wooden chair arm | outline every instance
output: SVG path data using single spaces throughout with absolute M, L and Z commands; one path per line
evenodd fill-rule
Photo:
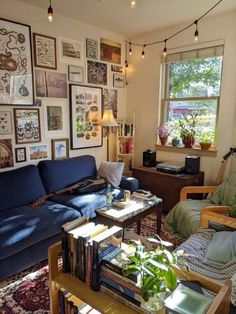
M 189 193 L 211 193 L 215 191 L 217 187 L 218 186 L 185 186 L 187 187 L 183 187 L 180 192 L 180 200 L 186 200 Z
M 200 227 L 207 228 L 208 228 L 208 221 L 211 220 L 228 226 L 234 228 L 236 228 L 236 219 L 225 215 L 226 211 L 230 209 L 229 208 L 228 206 L 222 206 L 216 205 L 214 206 L 208 206 L 201 209 L 200 218 Z

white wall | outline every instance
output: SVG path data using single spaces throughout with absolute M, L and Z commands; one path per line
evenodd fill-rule
M 34 32 L 50 36 L 57 38 L 57 50 L 58 48 L 58 39 L 59 36 L 80 41 L 82 41 L 84 45 L 84 56 L 86 56 L 86 38 L 91 38 L 99 41 L 101 37 L 122 43 L 122 63 L 124 62 L 123 58 L 124 54 L 124 38 L 121 36 L 102 29 L 97 28 L 93 26 L 60 16 L 56 15 L 53 23 L 49 23 L 46 16 L 47 8 L 44 10 L 13 0 L 0 0 L 0 4 L 1 10 L 0 17 L 6 19 L 30 25 L 32 34 Z M 69 138 L 70 133 L 69 120 L 69 98 L 65 99 L 61 98 L 46 98 L 42 98 L 42 107 L 40 107 L 41 133 L 41 143 L 35 143 L 38 144 L 48 144 L 49 159 L 51 157 L 51 138 L 60 138 L 64 137 Z M 45 132 L 45 111 L 46 105 L 58 105 L 56 104 L 64 106 L 66 124 L 64 133 L 57 136 L 54 135 L 49 137 Z M 106 160 L 106 137 L 103 140 L 103 147 L 92 148 L 88 149 L 70 150 L 70 157 L 79 155 L 90 154 L 96 156 L 97 165 L 99 165 L 102 160 Z M 118 88 L 118 118 L 124 119 L 126 112 L 126 99 L 125 88 Z M 14 130 L 12 135 L 8 135 L 0 136 L 1 139 L 12 139 L 13 147 L 13 154 L 15 147 L 26 147 L 28 152 L 28 146 L 33 145 L 34 144 L 15 145 L 15 141 Z M 95 85 L 106 88 L 113 88 L 113 73 L 110 69 L 110 63 L 108 63 L 108 86 Z M 58 62 L 57 72 L 66 73 L 68 72 L 68 64 L 63 64 Z M 18 106 L 0 106 L 0 112 L 5 110 L 13 112 L 13 108 L 21 108 Z M 27 163 L 15 163 L 15 155 L 14 160 L 15 167 L 20 167 L 30 163 L 28 153 L 27 156 Z M 85 59 L 84 63 L 85 73 L 86 73 L 86 57 Z M 4 171 L 14 169 L 12 168 L 5 168 Z M 58 52 L 57 54 L 57 59 L 59 59 Z M 86 75 L 84 84 L 86 84 Z
M 201 170 L 205 172 L 205 182 L 209 183 L 214 181 L 217 172 L 224 154 L 228 152 L 231 146 L 236 146 L 236 114 L 235 110 L 236 100 L 236 60 L 235 56 L 236 50 L 236 11 L 203 19 L 199 24 L 199 43 L 208 42 L 221 39 L 225 40 L 224 60 L 222 78 L 220 105 L 219 111 L 217 157 L 201 156 Z M 127 107 L 130 112 L 135 111 L 136 115 L 136 134 L 135 157 L 135 165 L 139 167 L 142 163 L 142 152 L 147 148 L 154 148 L 157 140 L 156 131 L 160 106 L 159 96 L 160 74 L 160 56 L 163 49 L 163 45 L 156 45 L 151 47 L 147 47 L 145 51 L 145 58 L 141 59 L 141 49 L 134 48 L 134 53 L 129 59 L 127 99 Z M 163 39 L 171 35 L 186 25 L 180 25 L 172 28 L 156 31 L 131 39 L 131 41 L 138 42 L 143 44 Z M 180 47 L 194 45 L 193 41 L 194 27 L 168 41 L 168 50 Z M 157 151 L 157 160 L 175 160 L 184 161 L 185 153 L 169 153 Z M 232 156 L 228 161 L 225 176 L 231 171 L 236 169 L 236 157 Z

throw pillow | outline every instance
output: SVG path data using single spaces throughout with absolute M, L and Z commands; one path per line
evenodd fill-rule
M 121 180 L 124 167 L 124 163 L 122 162 L 102 162 L 98 170 L 98 176 L 102 177 L 103 178 L 109 182 L 112 186 L 116 188 L 119 187 Z
M 236 231 L 236 228 L 231 227 L 227 225 L 222 224 L 214 221 L 209 220 L 208 223 L 208 228 L 211 229 L 215 230 L 216 232 L 225 231 Z
M 219 232 L 216 232 L 212 238 L 212 239 L 207 249 L 206 256 L 205 256 L 207 259 L 212 261 L 226 263 L 230 261 L 234 258 L 236 257 L 236 231 L 232 232 L 228 231 L 223 231 Z

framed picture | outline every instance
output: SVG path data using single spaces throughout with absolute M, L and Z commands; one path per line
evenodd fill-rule
M 63 73 L 53 72 L 49 71 L 37 70 L 35 71 L 36 93 L 37 97 L 43 97 L 62 98 L 67 98 L 67 75 Z
M 61 37 L 59 37 L 59 52 L 60 62 L 64 63 L 75 64 L 81 64 L 83 61 L 83 43 L 78 41 Z
M 12 144 L 12 140 L 10 139 L 0 139 L 0 169 L 6 168 L 8 167 L 12 167 L 14 166 L 13 159 Z
M 125 86 L 125 76 L 122 74 L 114 73 L 113 76 L 113 86 L 116 87 L 121 88 Z
M 97 61 L 98 57 L 98 41 L 96 40 L 91 39 L 87 38 L 86 39 L 86 57 L 90 59 L 96 59 Z
M 67 138 L 63 138 L 61 139 L 53 139 L 51 140 L 52 144 L 52 159 L 64 159 L 69 157 L 69 139 Z
M 108 39 L 102 38 L 100 38 L 100 60 L 118 64 L 122 63 L 121 62 L 121 44 L 117 42 L 112 41 Z
M 121 65 L 111 65 L 111 71 L 121 73 L 123 73 L 123 66 Z
M 104 108 L 112 108 L 113 112 L 114 118 L 117 119 L 117 107 L 118 91 L 114 89 L 110 89 L 104 88 L 103 91 L 103 104 Z
M 46 125 L 45 130 L 45 135 L 48 136 L 60 136 L 64 134 L 65 132 L 66 121 L 65 120 L 66 115 L 65 114 L 65 106 L 59 105 L 49 104 L 51 105 L 46 105 L 44 108 L 44 120 Z
M 25 162 L 26 160 L 26 148 L 24 147 L 18 147 L 20 148 L 15 148 L 15 157 L 16 163 L 21 162 Z
M 33 105 L 34 100 L 33 74 L 31 40 L 31 30 L 29 25 L 22 24 L 0 18 L 0 28 L 1 58 L 2 58 L 0 70 L 0 101 L 1 105 Z
M 71 149 L 76 149 L 94 147 L 102 146 L 102 127 L 98 124 L 102 116 L 102 88 L 89 86 L 70 84 L 70 113 L 71 145 Z
M 40 133 L 40 120 L 39 109 L 14 108 L 14 116 L 15 132 L 16 144 L 29 143 L 40 142 L 41 138 Z
M 11 112 L 9 111 L 0 111 L 0 135 L 11 134 L 13 133 L 12 128 L 12 121 Z
M 29 146 L 29 152 L 30 160 L 47 159 L 48 157 L 48 153 L 47 144 L 41 144 L 39 145 Z
M 84 81 L 84 67 L 80 66 L 69 65 L 68 68 L 68 79 L 69 81 L 79 83 L 83 83 Z
M 107 85 L 107 64 L 99 62 L 87 60 L 87 67 L 88 83 L 96 84 Z
M 56 45 L 56 38 L 36 33 L 33 33 L 34 53 L 34 63 L 36 67 L 39 67 L 51 69 L 57 69 Z

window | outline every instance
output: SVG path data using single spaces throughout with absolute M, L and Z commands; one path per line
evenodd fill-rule
M 179 120 L 184 122 L 184 118 L 192 115 L 197 117 L 196 140 L 202 131 L 210 132 L 214 136 L 217 125 L 217 119 L 219 103 L 223 54 L 223 45 L 194 50 L 172 54 L 169 54 L 163 61 L 163 68 L 164 72 L 162 88 L 163 92 L 162 103 L 162 121 L 166 122 L 173 130 L 172 137 L 176 136 L 180 137 L 179 127 Z

